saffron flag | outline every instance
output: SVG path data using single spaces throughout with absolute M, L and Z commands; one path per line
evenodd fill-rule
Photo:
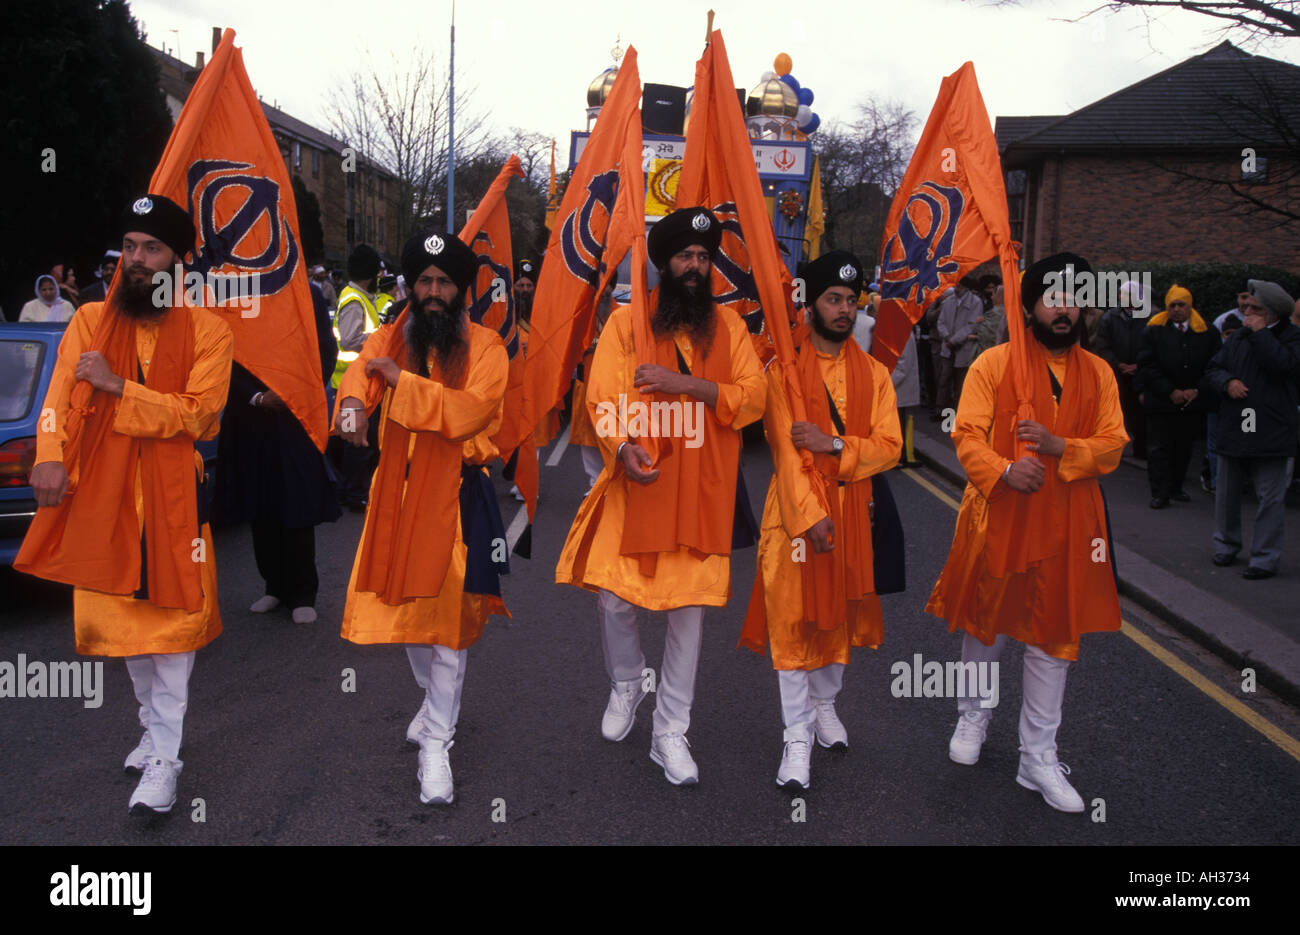
M 517 437 L 502 436 L 501 449 L 519 444 L 563 398 L 582 352 L 594 336 L 594 312 L 597 298 L 638 236 L 644 238 L 644 216 L 622 212 L 615 224 L 615 203 L 628 179 L 620 170 L 620 162 L 634 145 L 638 155 L 641 150 L 640 82 L 635 47 L 629 47 L 584 151 L 571 176 L 552 229 L 535 294 L 525 368 L 523 410 Z M 636 192 L 643 202 L 644 190 Z
M 505 461 L 516 447 L 520 453 L 514 481 L 528 502 L 530 522 L 535 508 L 538 481 L 537 460 L 531 433 L 521 436 L 519 427 L 522 416 L 524 361 L 517 324 L 513 291 L 513 256 L 509 218 L 505 194 L 511 178 L 523 178 L 525 174 L 519 158 L 511 154 L 458 236 L 478 255 L 479 267 L 466 299 L 469 317 L 474 322 L 497 331 L 505 343 L 510 363 L 507 387 L 504 401 L 502 426 L 493 440 Z M 519 440 L 508 448 L 501 447 L 502 439 Z
M 553 230 L 555 218 L 559 208 L 556 196 L 556 181 L 555 158 L 556 142 L 553 138 L 551 147 L 550 172 L 548 187 L 547 205 L 545 217 L 545 226 L 548 231 Z
M 810 193 L 807 214 L 808 219 L 805 239 L 807 243 L 807 259 L 810 263 L 821 255 L 821 241 L 825 231 L 824 209 L 819 157 L 815 157 L 810 184 Z
M 884 230 L 880 276 L 881 300 L 873 333 L 872 354 L 892 370 L 924 308 L 969 270 L 995 255 L 1000 260 L 1008 320 L 1021 308 L 1017 248 L 1011 239 L 1006 193 L 995 137 L 976 81 L 973 63 L 967 62 L 942 82 L 939 94 L 891 208 Z M 1024 329 L 1013 327 L 1008 329 L 1019 419 L 1032 419 Z M 1017 453 L 1024 453 L 1023 442 L 1017 441 Z
M 314 311 L 298 229 L 296 206 L 284 160 L 244 68 L 241 51 L 234 47 L 234 31 L 226 28 L 219 45 L 190 92 L 150 184 L 150 191 L 170 198 L 190 211 L 198 234 L 192 260 L 186 267 L 186 280 L 204 280 L 207 306 L 226 320 L 234 333 L 234 357 L 286 403 L 320 451 L 325 449 L 328 426 Z

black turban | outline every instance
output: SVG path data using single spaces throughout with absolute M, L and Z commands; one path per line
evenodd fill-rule
M 148 234 L 167 245 L 181 258 L 194 248 L 195 230 L 191 217 L 186 210 L 166 197 L 155 194 L 148 194 L 134 200 L 124 213 L 123 222 L 123 233 L 135 231 Z
M 848 251 L 833 250 L 806 264 L 801 274 L 805 284 L 805 303 L 811 307 L 823 293 L 830 288 L 838 286 L 847 287 L 853 291 L 855 303 L 862 287 L 864 273 L 862 265 L 857 257 Z
M 449 277 L 463 294 L 473 281 L 478 267 L 478 256 L 454 234 L 427 232 L 415 234 L 405 245 L 401 257 L 402 270 L 408 289 L 412 288 L 423 272 L 430 266 L 435 266 Z
M 1047 257 L 1037 261 L 1025 270 L 1021 283 L 1021 299 L 1024 310 L 1031 313 L 1038 301 L 1054 283 L 1068 284 L 1069 278 L 1066 274 L 1066 266 L 1073 266 L 1073 275 L 1091 274 L 1092 268 L 1087 260 L 1073 253 L 1064 252 Z
M 524 259 L 519 262 L 515 277 L 516 281 L 525 278 L 531 280 L 535 285 L 538 279 L 538 267 L 534 260 L 528 259 Z
M 709 252 L 711 257 L 718 252 L 722 233 L 721 224 L 715 215 L 706 207 L 690 207 L 676 210 L 655 224 L 649 233 L 647 247 L 650 258 L 655 267 L 660 270 L 666 269 L 672 256 L 692 245 L 703 245 Z
M 377 276 L 381 265 L 380 256 L 374 248 L 366 244 L 358 244 L 352 251 L 347 260 L 347 272 L 349 279 L 355 282 L 366 282 Z

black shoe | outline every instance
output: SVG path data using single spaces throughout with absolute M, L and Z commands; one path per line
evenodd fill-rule
M 1220 567 L 1225 567 L 1234 563 L 1236 556 L 1235 554 L 1215 554 L 1213 557 L 1213 564 Z
M 1249 580 L 1260 580 L 1274 577 L 1277 572 L 1253 566 L 1249 566 L 1242 574 L 1243 578 Z
M 1149 505 L 1151 509 L 1156 510 L 1167 508 L 1170 504 L 1169 498 L 1157 497 L 1151 499 Z
M 1189 494 L 1185 491 L 1181 489 L 1171 494 L 1171 499 L 1178 502 L 1190 502 L 1191 498 Z

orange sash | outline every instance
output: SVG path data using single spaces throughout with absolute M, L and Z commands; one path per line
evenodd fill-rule
M 382 405 L 381 452 L 373 487 L 366 532 L 358 559 L 356 589 L 376 593 L 382 602 L 393 607 L 421 597 L 437 597 L 447 573 L 454 539 L 454 519 L 458 515 L 462 444 L 434 432 L 411 432 L 387 416 L 393 390 L 385 388 Z M 389 356 L 405 370 L 411 370 L 403 335 L 410 310 L 404 310 L 387 334 L 371 338 L 385 342 L 375 356 Z M 430 380 L 446 382 L 436 362 L 430 363 Z M 414 450 L 409 441 L 414 433 Z
M 871 543 L 869 505 L 873 494 L 871 477 L 841 485 L 838 480 L 841 459 L 829 454 L 814 455 L 814 467 L 824 476 L 836 547 L 824 554 L 810 549 L 801 567 L 805 623 L 815 621 L 819 630 L 835 630 L 856 618 L 858 601 L 874 590 L 873 553 Z M 849 415 L 843 434 L 862 438 L 871 435 L 874 401 L 874 383 L 866 356 L 852 339 L 844 344 Z M 828 394 L 814 347 L 809 340 L 803 344 L 796 364 L 809 419 L 827 434 L 834 434 Z
M 1023 573 L 1030 565 L 1066 552 L 1086 557 L 1096 528 L 1104 529 L 1104 509 L 1097 481 L 1065 483 L 1057 475 L 1060 458 L 1039 453 L 1045 469 L 1045 481 L 1036 493 L 1027 494 L 1009 490 L 989 502 L 986 547 L 988 569 L 994 577 Z M 1053 402 L 1046 352 L 1039 342 L 1027 336 L 1028 373 L 1032 383 L 1031 402 L 1036 419 L 1054 434 L 1064 438 L 1092 436 L 1095 429 L 1100 392 L 1095 370 L 1089 366 L 1077 344 L 1069 350 L 1059 406 Z M 1015 434 L 1017 403 L 1013 386 L 1013 368 L 1007 367 L 997 393 L 990 446 L 1002 456 L 1015 461 Z
M 682 438 L 659 439 L 658 478 L 649 486 L 628 481 L 626 518 L 621 543 L 621 555 L 638 555 L 641 574 L 653 577 L 659 552 L 673 552 L 683 545 L 703 554 L 729 555 L 731 550 L 740 441 L 739 433 L 718 421 L 713 408 L 702 405 L 705 415 L 700 447 L 687 447 Z M 695 355 L 693 375 L 720 385 L 731 382 L 730 335 L 726 322 L 715 312 L 716 332 L 707 356 Z M 653 362 L 674 371 L 678 370 L 677 349 L 671 335 L 654 342 Z M 694 398 L 638 393 L 627 403 L 678 402 L 684 407 L 696 404 Z
M 184 434 L 169 438 L 134 438 L 112 430 L 120 401 L 80 380 L 71 392 L 63 460 L 70 479 L 69 491 L 58 506 L 39 508 L 14 565 L 18 570 L 79 587 L 119 595 L 132 595 L 141 589 L 141 534 L 135 507 L 136 464 L 140 470 L 144 509 L 145 582 L 148 601 L 158 607 L 200 611 L 204 605 L 199 564 L 193 558 L 194 539 L 199 536 L 193 440 Z M 194 326 L 187 308 L 177 305 L 159 323 L 157 346 L 144 386 L 159 393 L 183 392 L 194 360 Z M 102 352 L 114 374 L 131 381 L 139 375 L 134 321 L 106 304 L 87 350 Z

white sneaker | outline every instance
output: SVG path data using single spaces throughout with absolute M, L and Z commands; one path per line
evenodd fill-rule
M 125 758 L 124 771 L 143 772 L 154 755 L 155 751 L 150 733 L 146 727 L 139 743 Z
M 1084 801 L 1065 777 L 1070 773 L 1069 767 L 1059 761 L 1054 750 L 1040 755 L 1022 753 L 1016 782 L 1023 787 L 1039 791 L 1050 806 L 1059 811 L 1070 813 L 1082 813 L 1085 809 Z
M 698 768 L 689 751 L 689 744 L 683 734 L 657 734 L 653 736 L 650 757 L 653 762 L 663 767 L 666 778 L 674 785 L 693 785 L 698 783 Z
M 418 711 L 409 724 L 405 736 L 407 742 L 418 745 L 421 741 L 421 737 L 424 731 L 424 727 L 426 723 L 426 715 L 429 703 L 426 696 Z
M 809 789 L 810 784 L 810 764 L 811 744 L 808 739 L 793 739 L 785 742 L 782 758 L 776 779 L 777 785 L 791 792 Z
M 815 736 L 818 743 L 824 748 L 837 749 L 846 749 L 848 745 L 847 731 L 835 712 L 834 700 L 815 702 L 816 716 L 814 727 Z
M 617 681 L 612 683 L 610 695 L 601 725 L 602 736 L 607 740 L 615 742 L 622 741 L 630 732 L 635 723 L 635 712 L 647 694 L 643 689 L 641 679 L 625 681 Z
M 249 608 L 251 613 L 265 613 L 278 607 L 281 603 L 279 598 L 269 595 L 265 595 L 254 602 Z
M 420 785 L 420 801 L 424 804 L 451 804 L 454 798 L 453 781 L 448 752 L 454 742 L 426 738 L 421 742 L 417 775 Z
M 516 484 L 511 486 L 510 493 L 517 502 L 525 502 L 525 498 L 519 490 Z
M 152 812 L 163 814 L 170 812 L 176 800 L 177 780 L 183 765 L 180 761 L 171 761 L 155 756 L 147 762 L 141 779 L 130 799 L 128 809 L 134 811 L 137 805 Z
M 313 607 L 307 606 L 303 606 L 292 609 L 292 619 L 294 623 L 301 624 L 308 624 L 317 621 L 317 614 Z
M 948 759 L 966 766 L 973 766 L 980 761 L 980 747 L 984 746 L 984 739 L 989 729 L 989 721 L 993 720 L 993 711 L 964 711 L 957 721 L 957 729 L 952 732 L 952 739 L 948 741 Z

